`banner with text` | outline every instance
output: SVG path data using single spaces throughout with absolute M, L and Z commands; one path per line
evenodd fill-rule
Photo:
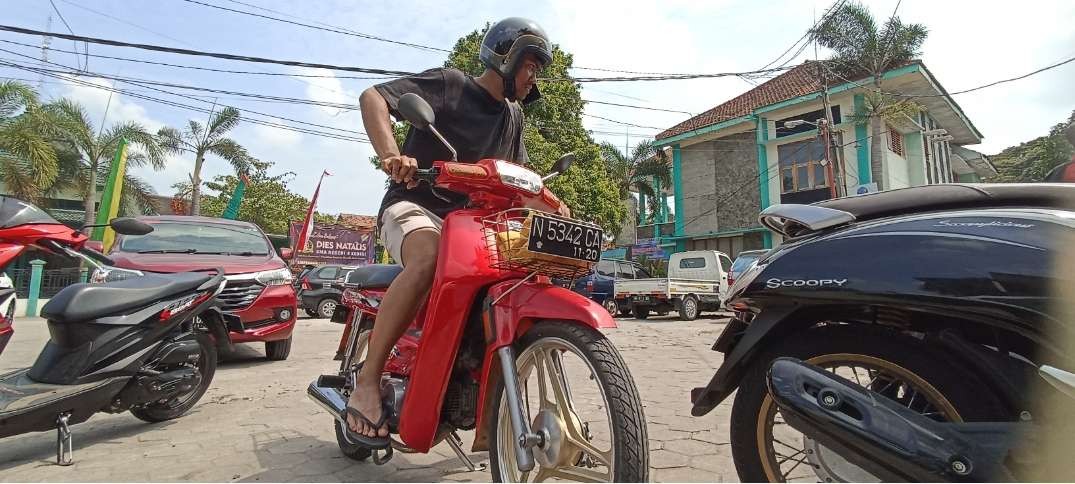
M 335 225 L 315 224 L 304 248 L 294 247 L 294 258 L 291 262 L 294 266 L 330 264 L 353 265 L 362 265 L 374 263 L 375 249 L 375 238 L 373 232 L 362 232 Z M 290 236 L 293 245 L 298 239 L 302 228 L 302 222 L 292 222 L 290 229 Z

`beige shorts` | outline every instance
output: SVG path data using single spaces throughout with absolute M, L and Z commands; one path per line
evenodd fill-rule
M 432 212 L 414 203 L 406 201 L 401 201 L 391 205 L 384 210 L 380 222 L 380 234 L 382 242 L 389 254 L 398 264 L 402 265 L 402 248 L 403 242 L 407 235 L 416 230 L 425 229 L 434 230 L 439 236 L 444 220 Z

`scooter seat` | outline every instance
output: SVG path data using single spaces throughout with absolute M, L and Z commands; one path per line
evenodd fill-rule
M 402 271 L 403 269 L 401 265 L 375 264 L 360 267 L 354 270 L 347 276 L 346 283 L 347 287 L 352 287 L 360 289 L 372 289 L 387 288 Z
M 1043 183 L 1039 184 L 938 184 L 891 190 L 858 196 L 840 198 L 816 203 L 816 205 L 848 212 L 860 221 L 906 214 L 933 211 L 1001 207 L 1036 207 L 1062 209 L 1075 209 L 1075 184 L 1059 183 Z
M 52 322 L 62 323 L 82 322 L 109 315 L 120 315 L 126 311 L 140 308 L 160 300 L 192 290 L 209 281 L 212 276 L 208 274 L 187 272 L 167 275 L 146 275 L 103 284 L 74 284 L 63 289 L 42 308 L 41 315 Z

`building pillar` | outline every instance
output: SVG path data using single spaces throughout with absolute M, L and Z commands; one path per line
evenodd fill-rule
M 31 276 L 29 286 L 29 290 L 25 316 L 30 317 L 37 317 L 37 308 L 43 276 L 43 266 L 47 263 L 42 260 L 36 259 L 30 262 L 31 268 Z
M 758 116 L 756 127 L 756 138 L 758 158 L 758 181 L 760 208 L 763 210 L 769 207 L 770 203 L 770 179 L 768 162 L 767 157 L 767 142 L 769 138 L 768 123 L 766 118 Z M 768 230 L 763 233 L 763 242 L 765 248 L 772 248 L 772 233 Z

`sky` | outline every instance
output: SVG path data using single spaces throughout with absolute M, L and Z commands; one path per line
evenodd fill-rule
M 283 18 L 255 7 L 280 11 L 293 21 L 334 25 L 379 37 L 449 49 L 462 35 L 502 18 L 519 15 L 539 22 L 558 46 L 574 55 L 575 66 L 648 72 L 703 73 L 753 70 L 768 64 L 797 41 L 831 3 L 827 1 L 617 1 L 537 0 L 529 2 L 408 0 L 394 2 L 238 0 L 197 0 L 201 2 Z M 207 51 L 329 64 L 412 71 L 442 66 L 447 54 L 282 23 L 214 9 L 186 0 L 52 0 L 7 1 L 1 23 L 45 31 L 51 14 L 51 31 L 67 32 L 58 11 L 74 33 L 86 36 Z M 949 92 L 1024 74 L 1075 55 L 1075 2 L 1036 0 L 1032 8 L 991 1 L 882 0 L 865 2 L 877 18 L 886 18 L 894 11 L 906 22 L 922 23 L 930 30 L 922 60 Z M 230 136 L 257 158 L 274 162 L 273 173 L 294 172 L 289 188 L 310 197 L 323 169 L 332 173 L 321 189 L 319 212 L 375 214 L 383 194 L 384 176 L 369 165 L 370 145 L 243 122 Z M 90 57 L 87 72 L 349 105 L 376 80 L 340 78 L 354 73 L 238 62 L 90 44 L 89 53 L 220 69 L 277 72 L 284 76 L 257 76 L 192 70 Z M 162 126 L 184 127 L 192 119 L 204 123 L 207 114 L 99 89 L 112 86 L 209 110 L 230 104 L 267 123 L 294 125 L 291 119 L 345 130 L 364 131 L 358 110 L 253 100 L 227 95 L 166 89 L 200 97 L 195 101 L 91 76 L 82 78 L 93 86 L 47 77 L 41 85 L 45 98 L 69 97 L 83 104 L 95 122 L 138 121 L 154 131 Z M 1067 118 L 1075 107 L 1075 62 L 1029 78 L 954 97 L 986 139 L 973 148 L 988 154 L 1047 133 L 1049 127 Z M 583 99 L 700 113 L 754 87 L 739 78 L 587 83 L 582 89 Z M 628 148 L 689 117 L 685 114 L 588 104 L 584 121 L 596 139 Z M 171 157 L 165 170 L 137 169 L 160 194 L 173 194 L 172 184 L 189 179 L 194 159 L 188 155 Z M 0 42 L 0 59 L 25 64 L 40 60 L 41 49 Z M 39 74 L 0 66 L 0 77 L 23 79 L 37 86 Z M 202 176 L 207 178 L 230 171 L 227 162 L 210 156 Z M 53 50 L 47 61 L 73 67 L 87 59 Z M 40 45 L 42 38 L 0 31 L 0 40 Z M 826 54 L 811 47 L 791 62 L 797 63 Z M 53 38 L 51 48 L 74 51 L 73 41 Z M 623 75 L 578 69 L 575 76 Z

